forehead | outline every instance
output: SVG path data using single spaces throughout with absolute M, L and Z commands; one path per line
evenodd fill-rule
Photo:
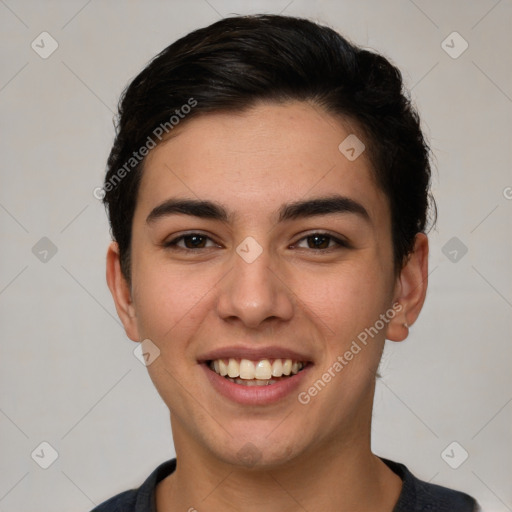
M 299 199 L 337 194 L 345 196 L 363 204 L 372 218 L 389 218 L 386 196 L 376 184 L 366 151 L 353 158 L 368 141 L 355 132 L 355 127 L 328 114 L 319 107 L 300 102 L 282 104 L 260 104 L 244 112 L 228 113 L 209 113 L 186 120 L 171 132 L 170 138 L 152 150 L 146 159 L 138 195 L 136 213 L 147 212 L 170 197 L 210 200 L 225 204 L 236 219 L 277 211 L 281 205 Z

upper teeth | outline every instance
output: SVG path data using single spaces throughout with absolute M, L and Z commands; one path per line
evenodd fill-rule
M 271 363 L 268 358 L 256 361 L 245 359 L 238 360 L 231 357 L 226 364 L 226 360 L 218 359 L 210 362 L 210 367 L 218 374 L 222 376 L 227 376 L 231 378 L 239 378 L 248 380 L 255 379 L 267 380 L 273 377 L 281 377 L 284 375 L 296 374 L 304 367 L 304 363 L 287 359 L 276 359 Z

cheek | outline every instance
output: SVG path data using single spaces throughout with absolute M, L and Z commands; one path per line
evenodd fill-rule
M 320 320 L 326 335 L 340 339 L 344 339 L 355 335 L 367 326 L 372 324 L 379 315 L 387 306 L 387 287 L 383 280 L 383 274 L 375 270 L 375 266 L 353 265 L 349 267 L 335 269 L 323 275 L 302 273 L 300 279 L 296 280 L 294 287 L 301 302 Z
M 141 335 L 152 340 L 158 344 L 168 344 L 171 339 L 174 345 L 180 341 L 176 336 L 179 330 L 179 338 L 185 338 L 191 325 L 208 300 L 208 291 L 213 288 L 215 280 L 211 279 L 204 273 L 191 267 L 187 269 L 180 269 L 141 260 L 139 267 L 135 273 L 134 301 L 137 314 L 137 321 Z

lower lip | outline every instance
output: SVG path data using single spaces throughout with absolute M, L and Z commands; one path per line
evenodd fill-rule
M 312 365 L 308 364 L 303 370 L 291 377 L 279 381 L 273 384 L 262 386 L 248 386 L 231 382 L 226 378 L 219 375 L 209 368 L 208 364 L 204 363 L 200 365 L 204 370 L 208 379 L 216 391 L 233 401 L 245 405 L 265 405 L 274 403 L 288 396 L 297 390 Z

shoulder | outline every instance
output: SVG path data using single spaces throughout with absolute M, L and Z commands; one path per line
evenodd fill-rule
M 115 496 L 111 498 L 94 508 L 91 512 L 135 512 L 135 507 L 137 495 L 138 490 L 129 490 Z
M 403 485 L 401 494 L 393 512 L 478 512 L 479 508 L 475 499 L 465 493 L 422 481 L 415 477 L 405 465 L 396 462 L 381 458 L 393 471 L 401 477 Z
M 157 484 L 176 469 L 176 458 L 163 463 L 156 468 L 143 483 L 139 488 L 123 492 L 105 501 L 93 509 L 91 512 L 154 512 L 155 508 L 154 502 L 155 498 L 155 492 Z

